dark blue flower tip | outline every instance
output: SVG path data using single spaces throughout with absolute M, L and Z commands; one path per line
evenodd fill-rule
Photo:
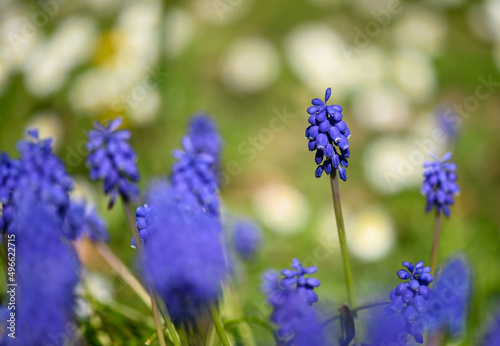
M 325 93 L 325 103 L 317 98 L 312 100 L 313 105 L 306 110 L 309 115 L 308 121 L 311 125 L 306 130 L 306 138 L 309 138 L 308 147 L 310 151 L 322 151 L 320 155 L 316 153 L 315 161 L 319 165 L 315 172 L 316 177 L 320 177 L 323 170 L 330 174 L 333 169 L 339 170 L 339 175 L 343 181 L 347 179 L 345 171 L 347 164 L 347 159 L 350 155 L 348 138 L 352 135 L 346 124 L 342 119 L 342 107 L 338 105 L 325 105 L 331 95 L 331 90 L 329 87 Z M 343 167 L 339 168 L 339 161 Z M 340 155 L 336 151 L 340 151 Z M 341 156 L 336 158 L 334 156 Z
M 317 301 L 319 299 L 313 290 L 316 287 L 320 286 L 320 282 L 317 278 L 306 277 L 303 275 L 310 275 L 316 273 L 317 267 L 313 266 L 309 267 L 303 267 L 301 263 L 298 259 L 294 258 L 292 262 L 292 269 L 284 269 L 280 272 L 283 276 L 280 282 L 281 287 L 288 289 L 295 289 L 310 306 Z

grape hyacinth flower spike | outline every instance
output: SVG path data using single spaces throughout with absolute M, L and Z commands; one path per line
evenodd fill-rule
M 428 161 L 424 163 L 424 175 L 423 185 L 421 191 L 426 198 L 426 212 L 430 212 L 434 208 L 438 214 L 442 213 L 449 218 L 450 215 L 450 208 L 454 203 L 454 195 L 457 195 L 460 191 L 458 184 L 456 183 L 457 179 L 456 171 L 457 167 L 455 163 L 449 162 L 452 157 L 452 153 L 446 153 L 441 159 L 432 154 L 431 154 L 435 161 Z
M 345 181 L 347 179 L 345 167 L 347 169 L 350 152 L 348 139 L 351 135 L 349 129 L 346 124 L 342 119 L 342 107 L 338 105 L 326 105 L 331 95 L 331 88 L 327 88 L 325 95 L 325 102 L 315 97 L 312 101 L 313 106 L 307 108 L 307 113 L 310 115 L 308 120 L 310 125 L 306 130 L 305 135 L 308 140 L 308 147 L 310 151 L 315 151 L 315 161 L 317 165 L 315 175 L 317 178 L 321 177 L 323 172 L 330 174 L 333 170 L 337 171 L 341 179 Z
M 117 130 L 122 123 L 122 118 L 118 117 L 113 120 L 108 122 L 106 126 L 99 122 L 94 123 L 94 130 L 89 131 L 88 136 L 87 149 L 89 153 L 87 163 L 90 169 L 90 179 L 94 181 L 99 180 L 104 180 L 104 192 L 110 196 L 109 208 L 112 208 L 118 196 L 122 197 L 125 203 L 136 200 L 139 194 L 138 188 L 136 184 L 140 177 L 137 165 L 137 154 L 128 142 L 131 137 L 131 132 L 128 130 Z
M 404 318 L 403 328 L 406 333 L 413 336 L 418 343 L 423 343 L 423 339 L 421 327 L 418 322 L 422 314 L 425 314 L 427 310 L 427 302 L 431 295 L 432 291 L 428 286 L 434 279 L 430 273 L 431 267 L 424 267 L 424 263 L 421 261 L 416 264 L 404 261 L 403 266 L 407 269 L 402 269 L 397 272 L 398 277 L 405 282 L 399 284 L 396 288 L 392 290 L 390 296 L 391 302 L 385 308 L 385 312 L 389 315 L 393 315 L 399 312 L 400 316 L 397 316 L 401 322 Z
M 437 261 L 439 240 L 440 234 L 442 214 L 448 217 L 450 216 L 450 206 L 454 204 L 454 195 L 458 194 L 460 190 L 457 183 L 456 164 L 451 162 L 452 154 L 450 153 L 445 154 L 441 159 L 431 153 L 434 161 L 423 162 L 424 172 L 423 174 L 424 178 L 421 192 L 426 198 L 426 212 L 436 209 L 436 217 L 433 243 L 431 251 L 431 267 L 435 268 Z
M 260 246 L 262 241 L 262 233 L 259 225 L 251 220 L 247 220 L 243 219 L 241 220 L 237 220 L 233 226 L 232 235 L 232 240 L 233 246 L 237 253 L 242 259 L 247 260 L 251 259 L 254 257 Z
M 341 205 L 338 177 L 346 182 L 347 177 L 345 168 L 349 167 L 347 159 L 350 157 L 349 143 L 350 131 L 346 124 L 342 119 L 342 107 L 338 105 L 326 105 L 331 95 L 331 88 L 327 88 L 325 95 L 325 102 L 315 97 L 312 101 L 313 106 L 307 108 L 307 113 L 310 115 L 308 120 L 311 125 L 305 130 L 305 135 L 309 140 L 308 146 L 310 151 L 316 151 L 315 158 L 317 166 L 315 176 L 319 179 L 322 175 L 323 171 L 330 175 L 331 188 L 340 246 L 342 254 L 348 303 L 352 307 L 354 304 L 354 287 L 350 265 L 344 224 Z
M 313 344 L 322 345 L 327 344 L 323 327 L 316 311 L 312 306 L 319 299 L 313 289 L 321 284 L 318 279 L 309 277 L 307 278 L 303 275 L 316 273 L 317 267 L 303 267 L 297 259 L 293 259 L 292 266 L 293 269 L 283 269 L 281 273 L 284 277 L 280 280 L 279 274 L 273 270 L 269 270 L 264 273 L 262 277 L 262 284 L 261 289 L 266 294 L 268 302 L 274 308 L 270 318 L 277 326 L 277 339 L 281 342 L 278 344 L 308 345 Z

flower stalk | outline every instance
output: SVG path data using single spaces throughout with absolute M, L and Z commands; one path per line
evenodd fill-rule
M 439 243 L 441 227 L 442 220 L 442 216 L 440 212 L 436 212 L 435 226 L 434 233 L 433 242 L 431 252 L 430 267 L 435 269 L 433 270 L 435 270 L 438 256 Z
M 333 170 L 330 174 L 330 178 L 333 202 L 339 239 L 339 243 L 340 245 L 343 262 L 344 271 L 348 305 L 353 307 L 355 303 L 354 295 L 353 280 L 349 257 L 344 223 L 341 205 L 340 196 L 339 186 L 338 181 L 337 170 Z

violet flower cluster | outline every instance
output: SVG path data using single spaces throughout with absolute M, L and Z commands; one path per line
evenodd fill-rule
M 260 246 L 262 241 L 262 233 L 260 228 L 258 224 L 251 220 L 238 220 L 233 224 L 232 235 L 233 246 L 239 256 L 244 260 L 248 260 L 254 257 Z
M 404 319 L 405 324 L 404 328 L 407 334 L 413 336 L 418 343 L 422 343 L 423 339 L 421 325 L 417 323 L 421 315 L 427 311 L 427 301 L 431 295 L 431 290 L 428 286 L 433 280 L 430 267 L 424 267 L 424 263 L 421 261 L 416 264 L 404 261 L 403 265 L 406 269 L 398 270 L 397 275 L 402 280 L 410 280 L 399 284 L 390 294 L 391 303 L 386 306 L 385 311 L 387 314 L 392 315 L 399 313 Z
M 153 186 L 149 196 L 151 204 L 155 206 L 156 213 L 148 227 L 150 230 L 148 240 L 145 244 L 143 264 L 147 278 L 151 281 L 157 293 L 161 296 L 165 303 L 173 321 L 177 325 L 192 325 L 197 320 L 206 314 L 211 304 L 216 304 L 222 292 L 222 282 L 226 280 L 228 269 L 220 236 L 222 232 L 219 218 L 206 213 L 198 206 L 188 209 L 181 206 L 186 200 L 179 201 L 178 192 L 175 188 L 164 183 L 160 183 Z
M 456 164 L 448 161 L 452 158 L 452 153 L 447 153 L 440 159 L 434 156 L 435 161 L 429 161 L 424 163 L 424 176 L 423 185 L 421 191 L 426 198 L 426 212 L 430 212 L 434 208 L 438 214 L 442 212 L 448 217 L 450 216 L 450 208 L 454 203 L 454 195 L 458 194 L 460 191 L 459 187 L 457 183 Z
M 310 125 L 305 132 L 305 136 L 309 139 L 308 146 L 310 151 L 316 150 L 315 159 L 316 164 L 318 165 L 315 174 L 317 178 L 321 177 L 322 173 L 330 174 L 334 170 L 338 170 L 339 177 L 345 181 L 347 178 L 345 168 L 349 167 L 347 160 L 350 156 L 349 142 L 348 139 L 351 135 L 349 129 L 343 120 L 342 107 L 338 105 L 326 105 L 331 95 L 331 88 L 327 88 L 325 95 L 325 101 L 316 98 L 311 101 L 313 105 L 306 110 L 310 115 L 308 120 Z
M 131 132 L 128 130 L 117 130 L 122 123 L 122 118 L 118 117 L 104 125 L 98 121 L 94 125 L 94 130 L 89 131 L 88 136 L 87 149 L 89 153 L 87 159 L 87 163 L 90 169 L 89 177 L 92 181 L 103 180 L 104 184 L 104 192 L 110 195 L 109 207 L 111 209 L 119 195 L 125 202 L 136 201 L 139 194 L 139 190 L 136 184 L 139 180 L 140 176 L 137 164 L 137 156 L 134 150 L 128 142 L 131 137 Z
M 189 126 L 189 133 L 183 137 L 182 142 L 183 150 L 178 149 L 174 150 L 173 155 L 178 161 L 172 166 L 172 173 L 171 180 L 173 185 L 182 193 L 190 193 L 195 196 L 200 206 L 208 213 L 215 215 L 219 215 L 219 201 L 218 192 L 219 188 L 218 171 L 218 165 L 222 142 L 221 138 L 216 129 L 215 123 L 207 116 L 198 116 L 193 118 Z
M 317 312 L 311 306 L 319 300 L 313 288 L 320 286 L 319 280 L 309 277 L 307 278 L 303 275 L 316 273 L 317 267 L 303 267 L 297 259 L 293 259 L 292 266 L 293 269 L 283 269 L 282 274 L 284 277 L 280 280 L 278 273 L 270 269 L 262 275 L 262 290 L 266 295 L 269 303 L 273 309 L 271 320 L 278 326 L 277 335 L 278 341 L 283 344 L 292 343 L 296 345 L 306 345 L 310 344 L 311 340 L 317 340 L 317 344 L 326 344 L 326 339 Z M 314 339 L 308 339 L 310 335 L 315 335 Z
M 16 306 L 17 325 L 16 340 L 19 345 L 30 345 L 51 344 L 61 335 L 66 335 L 71 340 L 77 340 L 76 329 L 67 327 L 76 323 L 73 317 L 73 309 L 75 305 L 75 298 L 74 291 L 79 279 L 79 271 L 80 265 L 74 250 L 66 241 L 60 239 L 60 230 L 63 225 L 63 220 L 56 209 L 46 203 L 37 195 L 28 189 L 19 193 L 16 206 L 15 222 L 17 226 L 15 234 L 10 235 L 17 246 L 16 280 L 18 290 Z

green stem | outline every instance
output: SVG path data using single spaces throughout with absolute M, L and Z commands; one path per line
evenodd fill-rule
M 221 320 L 217 310 L 217 308 L 214 303 L 210 308 L 210 314 L 214 325 L 220 340 L 223 346 L 230 346 L 230 344 L 228 338 Z
M 348 305 L 353 307 L 355 303 L 354 296 L 353 279 L 351 270 L 346 238 L 345 228 L 344 223 L 341 205 L 340 196 L 337 173 L 335 169 L 330 173 L 330 178 L 333 201 L 336 220 L 339 239 L 340 246 L 343 260 L 344 271 Z
M 437 263 L 438 253 L 440 234 L 442 217 L 440 212 L 436 212 L 436 216 L 434 234 L 432 247 L 431 254 L 430 265 L 431 269 L 435 272 Z

